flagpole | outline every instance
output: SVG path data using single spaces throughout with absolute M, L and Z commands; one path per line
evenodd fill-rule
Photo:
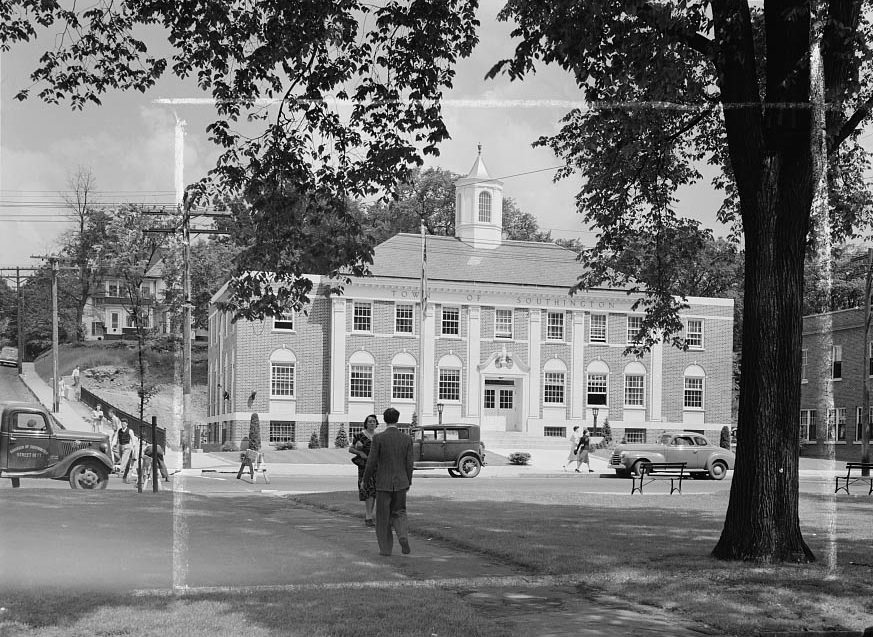
M 419 425 L 423 424 L 422 420 L 424 403 L 424 394 L 425 388 L 423 387 L 424 369 L 424 335 L 425 317 L 427 310 L 428 299 L 427 298 L 427 277 L 426 273 L 427 259 L 425 226 L 422 221 L 420 228 L 421 228 L 421 267 L 420 290 L 419 337 L 418 377 L 416 397 L 417 423 Z

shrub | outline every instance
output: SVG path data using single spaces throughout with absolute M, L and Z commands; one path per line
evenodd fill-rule
M 250 426 L 248 438 L 249 442 L 248 448 L 252 450 L 260 450 L 261 446 L 260 429 L 259 418 L 257 413 L 252 413 L 250 420 Z
M 530 462 L 531 454 L 527 452 L 512 452 L 508 457 L 509 463 L 516 465 L 526 465 Z
M 608 419 L 605 419 L 603 424 L 602 433 L 603 437 L 606 444 L 610 444 L 613 439 L 611 428 Z
M 346 433 L 344 429 L 344 425 L 341 424 L 339 431 L 337 433 L 334 443 L 336 448 L 347 448 L 349 444 L 349 441 Z
M 320 440 L 319 439 L 319 435 L 317 431 L 313 431 L 308 444 L 308 448 L 312 449 L 316 449 L 321 448 Z
M 731 446 L 731 439 L 730 430 L 728 426 L 723 426 L 720 433 L 720 438 L 719 447 L 730 450 Z
M 288 450 L 292 450 L 296 449 L 296 443 L 289 441 L 285 441 L 287 442 L 282 442 L 276 443 L 275 448 L 278 451 Z
M 237 451 L 239 450 L 238 446 L 234 443 L 230 441 L 225 441 L 221 446 L 220 450 L 224 452 L 231 451 Z

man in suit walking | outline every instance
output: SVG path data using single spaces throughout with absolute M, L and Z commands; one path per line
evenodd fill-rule
M 398 429 L 399 412 L 393 408 L 387 408 L 382 415 L 387 429 L 373 437 L 371 449 L 363 477 L 364 484 L 371 477 L 375 476 L 376 498 L 376 533 L 381 555 L 391 556 L 393 543 L 392 527 L 396 532 L 403 554 L 410 554 L 406 505 L 407 493 L 411 485 L 413 468 L 413 451 L 412 438 Z

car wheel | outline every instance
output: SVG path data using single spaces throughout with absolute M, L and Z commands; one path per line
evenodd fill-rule
M 644 460 L 639 460 L 635 462 L 632 468 L 632 473 L 637 476 L 642 476 L 645 470 L 644 468 L 647 463 L 648 465 L 648 460 L 642 459 Z
M 101 489 L 105 489 L 108 483 L 108 471 L 102 466 L 92 461 L 84 461 L 78 463 L 70 470 L 69 477 L 70 486 L 74 489 L 87 489 L 92 490 Z
M 722 461 L 714 461 L 710 467 L 709 471 L 709 475 L 711 479 L 716 480 L 722 480 L 725 476 L 728 469 L 726 464 Z
M 457 469 L 453 468 L 449 468 L 448 471 L 449 475 L 454 478 L 460 478 L 461 474 Z
M 474 456 L 464 456 L 459 463 L 458 470 L 461 476 L 465 478 L 475 478 L 479 473 L 481 469 L 481 462 Z

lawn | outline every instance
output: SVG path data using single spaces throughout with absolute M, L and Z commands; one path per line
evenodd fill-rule
M 833 497 L 823 494 L 801 495 L 801 516 L 805 537 L 820 561 L 811 565 L 774 565 L 722 562 L 709 557 L 721 530 L 727 495 L 619 497 L 612 495 L 576 494 L 557 491 L 551 499 L 519 502 L 517 493 L 489 493 L 489 500 L 470 501 L 432 497 L 410 498 L 410 525 L 416 536 L 442 539 L 454 546 L 514 564 L 532 574 L 575 575 L 579 582 L 632 603 L 678 613 L 689 619 L 707 624 L 723 635 L 750 635 L 765 631 L 860 630 L 873 625 L 873 529 L 869 496 Z M 294 496 L 298 502 L 350 515 L 359 515 L 359 504 L 342 492 Z

